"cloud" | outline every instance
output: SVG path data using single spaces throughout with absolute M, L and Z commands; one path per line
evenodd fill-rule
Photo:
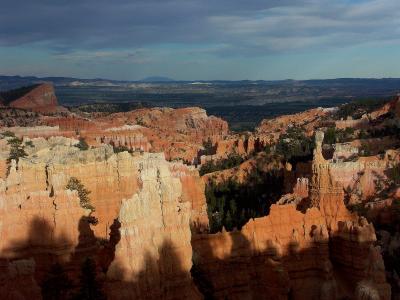
M 312 47 L 339 47 L 350 46 L 362 43 L 400 40 L 400 2 L 396 0 L 383 0 L 381 1 L 370 1 L 354 4 L 347 4 L 334 2 L 321 1 L 317 3 L 311 3 L 307 6 L 301 7 L 292 6 L 272 8 L 250 16 L 235 16 L 225 15 L 209 17 L 216 31 L 225 33 L 223 41 L 230 44 L 234 47 L 241 41 L 246 45 L 243 50 L 255 49 L 266 52 L 285 51 L 308 49 Z
M 73 63 L 80 64 L 84 63 L 89 65 L 98 64 L 134 64 L 138 65 L 151 63 L 155 62 L 151 55 L 144 50 L 140 49 L 133 51 L 119 50 L 113 51 L 109 50 L 97 51 L 69 51 L 65 53 L 56 53 L 52 55 L 52 58 L 59 61 L 63 61 Z
M 400 37 L 400 0 L 342 0 L 338 1 L 318 0 L 129 0 L 36 0 L 3 0 L 0 16 L 0 46 L 41 45 L 53 50 L 61 59 L 69 53 L 71 59 L 129 60 L 125 49 L 138 49 L 156 47 L 161 47 L 166 44 L 175 44 L 194 53 L 205 55 L 263 55 L 271 53 L 329 47 L 342 47 L 373 42 L 398 41 Z M 135 54 L 131 62 L 145 62 L 148 58 Z

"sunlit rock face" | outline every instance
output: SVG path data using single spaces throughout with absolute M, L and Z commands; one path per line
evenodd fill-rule
M 264 138 L 269 137 L 271 141 L 276 141 L 282 133 L 285 133 L 288 128 L 294 126 L 299 127 L 303 127 L 310 136 L 314 133 L 315 129 L 319 127 L 323 117 L 328 116 L 332 111 L 328 109 L 318 108 L 291 115 L 285 115 L 281 116 L 271 119 L 264 119 L 256 129 L 256 134 Z
M 136 131 L 142 132 L 149 142 L 154 152 L 164 152 L 168 160 L 181 159 L 190 163 L 195 163 L 199 152 L 202 148 L 202 142 L 210 139 L 214 142 L 224 137 L 228 132 L 228 124 L 222 119 L 207 115 L 204 109 L 194 107 L 177 109 L 163 108 L 141 109 L 125 113 L 117 113 L 105 118 L 96 120 L 100 122 L 111 123 L 115 126 L 122 126 L 125 124 L 137 124 L 142 127 Z
M 58 106 L 57 98 L 53 86 L 50 84 L 40 84 L 19 98 L 12 101 L 9 106 L 13 108 L 25 109 L 43 113 L 53 113 L 59 111 L 65 111 L 62 107 Z
M 87 140 L 90 145 L 97 146 L 101 144 L 108 144 L 125 147 L 129 149 L 153 152 L 164 152 L 167 161 L 180 159 L 191 164 L 199 164 L 199 154 L 203 149 L 203 142 L 210 139 L 214 143 L 224 138 L 228 133 L 228 123 L 219 118 L 207 115 L 205 110 L 195 107 L 178 109 L 164 108 L 139 109 L 127 112 L 115 113 L 100 117 L 94 115 L 88 118 L 71 114 L 67 117 L 47 117 L 42 119 L 43 125 L 58 126 L 62 135 L 70 137 L 78 133 Z
M 140 179 L 142 185 L 139 191 L 130 198 L 123 201 L 118 218 L 121 225 L 119 230 L 120 240 L 116 247 L 115 258 L 107 272 L 109 296 L 113 299 L 201 299 L 200 295 L 192 281 L 190 274 L 192 263 L 191 233 L 190 228 L 191 203 L 182 201 L 182 186 L 179 179 L 172 176 L 167 163 L 162 163 L 158 156 L 150 156 L 147 160 L 143 161 L 140 170 Z
M 197 171 L 180 163 L 168 163 L 163 154 L 133 153 L 125 152 L 114 154 L 111 145 L 82 151 L 75 147 L 77 140 L 60 137 L 53 137 L 46 140 L 41 138 L 31 140 L 32 146 L 26 147 L 27 156 L 20 159 L 18 163 L 13 160 L 9 166 L 5 161 L 6 172 L 0 180 L 0 260 L 3 273 L 0 288 L 1 299 L 14 299 L 13 297 L 40 299 L 40 286 L 52 263 L 59 262 L 65 265 L 71 278 L 77 281 L 81 262 L 88 256 L 94 257 L 100 269 L 106 271 L 112 262 L 111 274 L 120 267 L 129 269 L 139 256 L 147 263 L 150 256 L 153 260 L 150 264 L 160 266 L 145 276 L 143 280 L 158 279 L 159 285 L 165 281 L 170 290 L 168 298 L 175 298 L 179 290 L 186 289 L 188 297 L 199 295 L 191 280 L 191 226 L 196 227 L 199 231 L 207 229 L 208 225 L 203 187 L 203 183 Z M 89 198 L 96 211 L 83 208 L 77 192 L 66 188 L 71 177 L 77 178 L 89 192 Z M 138 243 L 134 255 L 125 258 L 126 239 L 124 233 L 131 225 L 142 234 L 143 244 Z M 110 235 L 115 241 L 117 252 L 113 252 L 107 241 Z M 24 289 L 17 289 L 17 294 L 9 294 L 10 288 L 19 284 L 24 285 Z M 120 239 L 115 240 L 116 226 L 120 220 L 121 229 Z M 9 150 L 5 144 L 1 155 L 6 157 Z M 91 215 L 98 220 L 96 225 L 89 222 Z M 153 297 L 161 297 L 165 291 L 159 290 Z M 146 300 L 146 290 L 142 290 L 139 296 Z M 140 271 L 138 267 L 129 271 L 131 275 L 137 271 L 139 276 Z M 165 260 L 164 266 L 158 265 L 158 260 Z M 115 277 L 107 277 L 115 284 Z M 114 295 L 112 287 L 109 292 Z M 125 276 L 120 281 L 125 282 Z M 134 220 L 129 219 L 133 214 Z

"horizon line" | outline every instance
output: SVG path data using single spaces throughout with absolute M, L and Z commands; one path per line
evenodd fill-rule
M 119 82 L 150 82 L 157 83 L 180 82 L 199 82 L 203 83 L 212 82 L 237 82 L 246 81 L 255 82 L 259 81 L 268 82 L 295 81 L 313 81 L 344 80 L 344 79 L 351 80 L 399 80 L 400 77 L 343 77 L 321 78 L 295 79 L 291 78 L 281 79 L 207 79 L 178 79 L 170 78 L 166 76 L 150 76 L 140 79 L 134 79 L 130 80 L 126 79 L 113 79 L 97 77 L 93 78 L 83 78 L 72 76 L 53 76 L 49 75 L 45 76 L 29 75 L 12 75 L 0 74 L 0 77 L 11 77 L 28 78 L 32 77 L 39 80 L 43 80 L 51 78 L 58 79 L 64 79 L 87 80 L 99 80 Z M 149 80 L 154 77 L 155 78 L 165 78 L 158 80 Z

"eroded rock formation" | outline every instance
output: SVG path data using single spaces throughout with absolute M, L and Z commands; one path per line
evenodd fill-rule
M 321 144 L 324 136 L 318 132 L 316 139 L 317 143 L 313 164 L 313 177 L 311 183 L 310 194 L 313 206 L 304 213 L 297 210 L 295 204 L 272 205 L 268 216 L 252 220 L 239 231 L 195 235 L 192 242 L 194 249 L 194 270 L 196 281 L 204 294 L 220 299 L 339 299 L 343 297 L 356 298 L 362 291 L 355 286 L 362 286 L 366 281 L 371 293 L 379 295 L 380 299 L 390 299 L 390 287 L 386 282 L 382 258 L 378 248 L 373 245 L 376 240 L 374 228 L 363 218 L 349 212 L 344 205 L 343 187 L 332 178 L 328 162 L 323 158 Z
M 205 141 L 210 140 L 216 148 L 216 157 L 226 157 L 233 152 L 246 156 L 258 151 L 292 126 L 303 126 L 310 137 L 331 110 L 319 109 L 263 122 L 256 134 L 248 136 L 228 136 L 227 122 L 206 115 L 205 111 L 197 108 L 173 109 L 155 108 L 88 118 L 73 115 L 40 117 L 42 124 L 51 125 L 26 128 L 10 128 L 18 137 L 22 137 L 26 156 L 9 161 L 9 136 L 0 140 L 0 299 L 40 299 L 43 280 L 52 264 L 58 262 L 64 265 L 76 290 L 80 265 L 86 257 L 92 257 L 96 263 L 98 278 L 104 285 L 104 291 L 110 299 L 317 299 L 390 299 L 390 287 L 387 283 L 380 248 L 376 246 L 375 226 L 347 209 L 344 202 L 348 190 L 361 191 L 357 201 L 362 201 L 377 192 L 376 181 L 399 161 L 398 151 L 387 151 L 384 155 L 352 159 L 357 153 L 355 144 L 338 145 L 332 160 L 324 157 L 322 147 L 324 137 L 321 132 L 316 132 L 316 146 L 312 163 L 297 163 L 294 171 L 292 165 L 265 161 L 266 154 L 256 154 L 237 167 L 199 177 L 197 170 L 180 162 L 167 162 L 165 158 L 171 160 L 182 159 L 190 163 L 197 163 Z M 266 171 L 275 168 L 285 173 L 285 187 L 287 194 L 269 208 L 269 215 L 248 221 L 240 231 L 209 233 L 206 201 L 204 193 L 205 183 L 211 178 L 219 182 L 233 177 L 243 183 L 252 171 L 259 168 Z M 71 178 L 75 178 L 87 189 L 93 210 L 84 207 L 79 191 L 66 189 Z M 385 251 L 397 250 L 398 237 L 389 237 L 390 244 Z M 82 151 L 77 146 L 79 136 L 87 141 L 90 149 Z M 395 106 L 389 106 L 372 116 L 380 118 Z M 134 152 L 114 151 L 117 147 L 130 149 Z
M 192 265 L 192 256 L 190 223 L 191 203 L 182 201 L 182 186 L 179 179 L 172 176 L 168 163 L 160 161 L 159 156 L 153 155 L 141 163 L 140 172 L 141 189 L 132 197 L 123 201 L 118 218 L 121 225 L 119 231 L 121 236 L 115 252 L 115 258 L 107 271 L 108 285 L 108 296 L 113 299 L 202 299 L 201 295 L 193 284 L 190 272 Z
M 154 290 L 154 298 L 174 299 L 183 289 L 188 297 L 201 297 L 191 280 L 191 225 L 200 231 L 208 226 L 203 188 L 203 184 L 196 170 L 189 168 L 181 163 L 167 163 L 163 154 L 133 153 L 125 152 L 114 154 L 110 145 L 83 151 L 74 146 L 79 141 L 61 137 L 52 137 L 47 140 L 40 138 L 31 140 L 32 146 L 26 147 L 27 157 L 12 161 L 8 171 L 0 180 L 0 262 L 4 271 L 0 284 L 1 299 L 28 298 L 40 299 L 40 286 L 52 264 L 58 262 L 65 265 L 71 278 L 77 279 L 81 262 L 88 256 L 95 257 L 100 269 L 107 270 L 112 261 L 110 275 L 122 268 L 127 268 L 126 278 L 121 277 L 121 285 L 131 275 L 129 282 L 133 284 L 137 276 L 146 281 L 158 279 L 160 288 L 157 292 L 150 283 L 136 294 L 144 298 Z M 68 190 L 66 186 L 71 177 L 76 177 L 89 192 L 90 202 L 96 210 L 85 209 L 80 202 L 79 192 Z M 138 265 L 130 270 L 135 256 L 138 261 L 145 261 L 155 268 L 144 276 Z M 108 277 L 112 283 L 107 291 L 115 297 L 125 298 L 118 288 L 114 290 L 115 276 Z M 136 245 L 135 254 L 126 260 L 125 252 L 133 249 L 128 245 Z M 11 292 L 10 288 L 20 283 L 25 289 L 17 290 L 17 294 Z M 97 225 L 92 224 L 91 217 L 97 218 Z M 117 243 L 115 254 L 111 244 Z M 116 230 L 121 238 L 115 240 Z M 6 153 L 9 149 L 5 144 L 3 149 Z M 163 265 L 157 264 L 161 260 L 165 261 Z

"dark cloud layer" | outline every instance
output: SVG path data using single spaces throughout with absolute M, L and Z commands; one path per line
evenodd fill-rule
M 0 41 L 2 45 L 18 45 L 23 43 L 40 42 L 49 42 L 62 47 L 122 47 L 167 42 L 203 42 L 217 37 L 207 19 L 211 16 L 224 14 L 233 15 L 250 15 L 258 10 L 271 8 L 286 1 L 226 1 L 160 0 L 137 0 L 129 1 L 125 0 L 109 1 L 103 0 L 61 1 L 55 0 L 51 1 L 41 0 L 36 1 L 24 0 L 5 1 L 0 12 Z
M 278 51 L 290 51 L 312 47 L 343 46 L 374 41 L 387 41 L 398 40 L 400 36 L 400 0 L 394 0 L 348 1 L 305 0 L 129 0 L 2 0 L 0 14 L 0 46 L 16 46 L 34 44 L 42 44 L 53 50 L 65 53 L 86 50 L 140 48 L 163 44 L 204 45 L 213 45 L 209 51 L 221 55 L 263 54 Z

